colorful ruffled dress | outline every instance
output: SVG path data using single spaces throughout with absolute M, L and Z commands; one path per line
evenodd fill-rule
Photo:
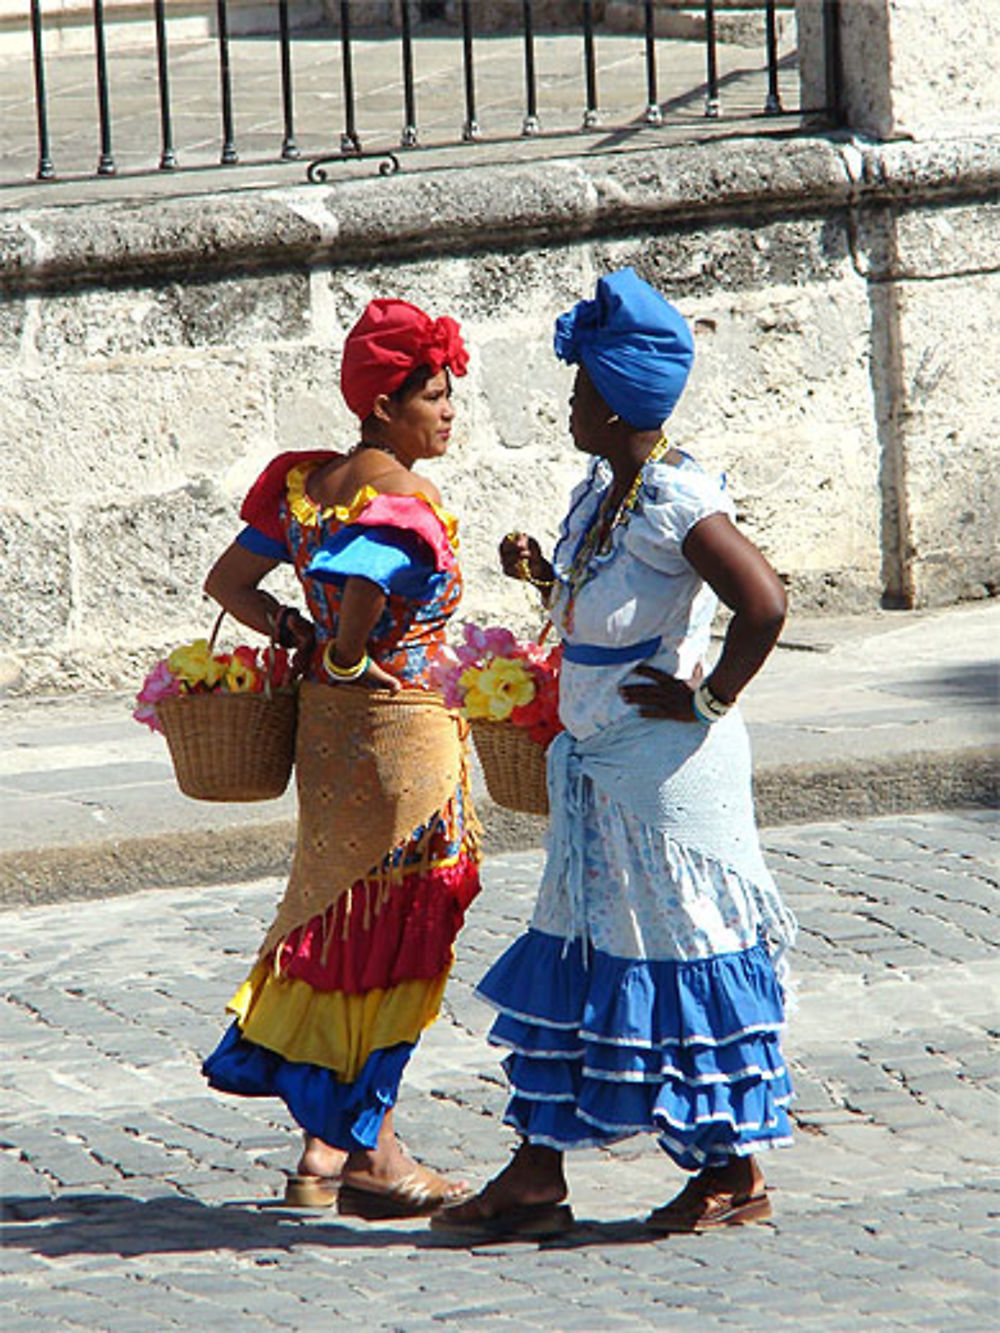
M 463 760 L 454 789 L 434 815 L 385 852 L 369 873 L 334 896 L 326 909 L 272 940 L 273 930 L 252 973 L 228 1005 L 236 1019 L 203 1067 L 210 1084 L 224 1092 L 282 1098 L 301 1128 L 344 1150 L 374 1147 L 386 1111 L 395 1104 L 402 1073 L 423 1029 L 436 1018 L 466 909 L 479 890 L 477 830 Z M 344 580 L 356 574 L 377 583 L 386 594 L 386 606 L 368 641 L 372 658 L 403 682 L 404 692 L 430 690 L 429 678 L 461 594 L 455 519 L 422 496 L 388 496 L 364 487 L 347 506 L 320 510 L 305 493 L 309 472 L 333 454 L 283 454 L 259 477 L 240 512 L 248 525 L 236 540 L 252 552 L 295 564 L 316 629 L 317 647 L 310 679 L 323 681 L 322 650 L 336 632 Z M 300 807 L 312 797 L 300 787 Z
M 687 679 L 707 652 L 716 597 L 684 558 L 681 544 L 694 524 L 713 513 L 733 513 L 723 486 L 685 456 L 680 464 L 646 463 L 634 510 L 614 531 L 610 548 L 594 557 L 569 609 L 573 563 L 613 478 L 607 464 L 597 459 L 574 496 L 553 557 L 558 582 L 551 613 L 564 645 L 559 714 L 567 729 L 548 750 L 552 816 L 545 870 L 531 926 L 498 960 L 479 984 L 479 994 L 498 1011 L 489 1039 L 509 1052 L 504 1062 L 512 1093 L 505 1119 L 530 1141 L 560 1149 L 608 1144 L 639 1131 L 652 1131 L 679 1166 L 694 1170 L 791 1141 L 787 1106 L 793 1095 L 778 1036 L 784 1020 L 784 956 L 796 929 L 762 860 L 753 815 L 749 744 L 737 709 L 713 726 L 640 718 L 618 692 L 640 661 Z

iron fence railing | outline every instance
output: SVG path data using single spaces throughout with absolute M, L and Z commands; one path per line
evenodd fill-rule
M 452 54 L 454 79 L 436 77 L 433 123 L 425 127 L 420 121 L 415 31 L 409 2 L 398 7 L 398 28 L 366 29 L 364 39 L 369 54 L 375 41 L 384 53 L 398 45 L 398 142 L 388 144 L 383 116 L 379 129 L 364 127 L 356 71 L 358 3 L 346 0 L 331 6 L 336 22 L 324 38 L 308 33 L 312 83 L 326 79 L 325 115 L 329 115 L 339 48 L 339 153 L 321 151 L 338 138 L 336 125 L 310 123 L 311 148 L 305 148 L 297 131 L 297 91 L 295 65 L 304 35 L 292 28 L 288 0 L 277 0 L 273 36 L 258 39 L 276 47 L 277 95 L 270 110 L 274 131 L 254 132 L 255 160 L 290 160 L 310 156 L 310 179 L 323 179 L 330 162 L 379 155 L 392 169 L 399 164 L 393 149 L 505 141 L 555 134 L 590 132 L 605 124 L 600 53 L 611 36 L 595 18 L 595 4 L 580 0 L 578 22 L 558 30 L 563 57 L 579 42 L 578 59 L 548 82 L 561 90 L 563 121 L 567 96 L 577 100 L 576 124 L 561 123 L 543 107 L 544 82 L 539 76 L 537 56 L 540 33 L 533 0 L 522 0 L 521 21 L 503 35 L 508 48 L 519 47 L 518 74 L 511 67 L 501 115 L 494 100 L 489 127 L 482 124 L 478 95 L 482 66 L 476 62 L 488 42 L 492 59 L 498 35 L 476 32 L 476 5 L 466 0 L 453 8 L 454 25 L 434 27 L 434 41 Z M 699 115 L 715 120 L 731 111 L 724 103 L 723 84 L 750 88 L 747 62 L 729 59 L 730 71 L 721 69 L 719 24 L 730 16 L 726 0 L 704 0 L 697 8 L 701 24 L 701 73 L 690 73 L 683 97 L 671 88 L 665 100 L 658 60 L 676 39 L 657 35 L 658 2 L 649 0 L 635 7 L 641 22 L 631 35 L 614 34 L 616 58 L 627 40 L 642 66 L 634 107 L 613 109 L 621 125 L 655 128 L 701 104 Z M 197 137 L 199 151 L 182 155 L 176 144 L 175 52 L 165 0 L 150 0 L 159 145 L 155 151 L 156 130 L 147 129 L 146 162 L 136 162 L 134 152 L 123 168 L 131 173 L 175 171 L 183 166 L 234 165 L 244 154 L 237 137 L 230 16 L 228 0 L 215 0 L 211 15 L 217 60 L 216 153 L 203 126 Z M 756 104 L 739 101 L 737 115 L 781 118 L 807 111 L 838 124 L 840 99 L 838 29 L 840 0 L 821 0 L 825 39 L 826 107 L 787 106 L 788 71 L 795 57 L 781 51 L 778 23 L 793 21 L 792 0 L 750 0 L 742 8 L 759 12 L 763 41 L 753 69 Z M 87 173 L 78 161 L 57 161 L 50 130 L 53 95 L 47 78 L 56 57 L 46 51 L 46 0 L 30 0 L 31 61 L 37 148 L 34 176 L 41 181 Z M 104 0 L 92 0 L 93 76 L 96 95 L 97 176 L 114 176 L 122 167 L 116 154 L 112 91 L 113 51 L 109 54 Z M 453 99 L 452 115 L 441 109 L 444 85 Z M 689 62 L 695 59 L 690 40 L 685 45 Z

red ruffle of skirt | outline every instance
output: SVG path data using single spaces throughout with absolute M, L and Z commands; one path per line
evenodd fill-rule
M 404 981 L 437 977 L 451 962 L 453 942 L 463 923 L 465 911 L 480 889 L 478 861 L 463 851 L 454 864 L 407 876 L 385 892 L 376 882 L 360 881 L 329 910 L 291 933 L 280 947 L 278 971 L 285 977 L 305 980 L 313 989 L 357 994 L 379 988 L 388 988 Z

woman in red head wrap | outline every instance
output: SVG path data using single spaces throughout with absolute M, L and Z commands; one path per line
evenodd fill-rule
M 403 1070 L 423 1030 L 437 1013 L 465 909 L 478 891 L 478 850 L 459 723 L 432 691 L 433 671 L 461 592 L 455 519 L 441 507 L 439 491 L 414 467 L 447 451 L 452 427 L 451 375 L 464 375 L 468 358 L 454 319 L 432 319 L 407 301 L 373 300 L 345 342 L 341 379 L 345 400 L 360 420 L 360 440 L 345 452 L 283 453 L 258 478 L 240 511 L 247 525 L 210 572 L 205 589 L 240 621 L 296 649 L 303 671 L 296 756 L 300 830 L 288 887 L 250 976 L 229 1004 L 236 1019 L 203 1067 L 212 1087 L 237 1094 L 281 1096 L 305 1134 L 305 1150 L 286 1188 L 286 1202 L 311 1206 L 336 1202 L 340 1211 L 373 1218 L 423 1214 L 461 1195 L 461 1188 L 409 1158 L 395 1137 L 392 1114 Z M 309 613 L 281 605 L 259 584 L 282 561 L 294 565 Z

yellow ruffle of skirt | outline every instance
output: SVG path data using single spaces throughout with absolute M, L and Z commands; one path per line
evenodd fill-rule
M 268 961 L 257 965 L 226 1007 L 235 1015 L 244 1038 L 291 1061 L 314 1064 L 332 1070 L 341 1082 L 353 1082 L 372 1051 L 402 1043 L 416 1043 L 422 1031 L 437 1018 L 450 965 L 432 979 L 407 981 L 390 988 L 373 990 L 360 994 L 317 991 L 305 981 L 276 976 Z

